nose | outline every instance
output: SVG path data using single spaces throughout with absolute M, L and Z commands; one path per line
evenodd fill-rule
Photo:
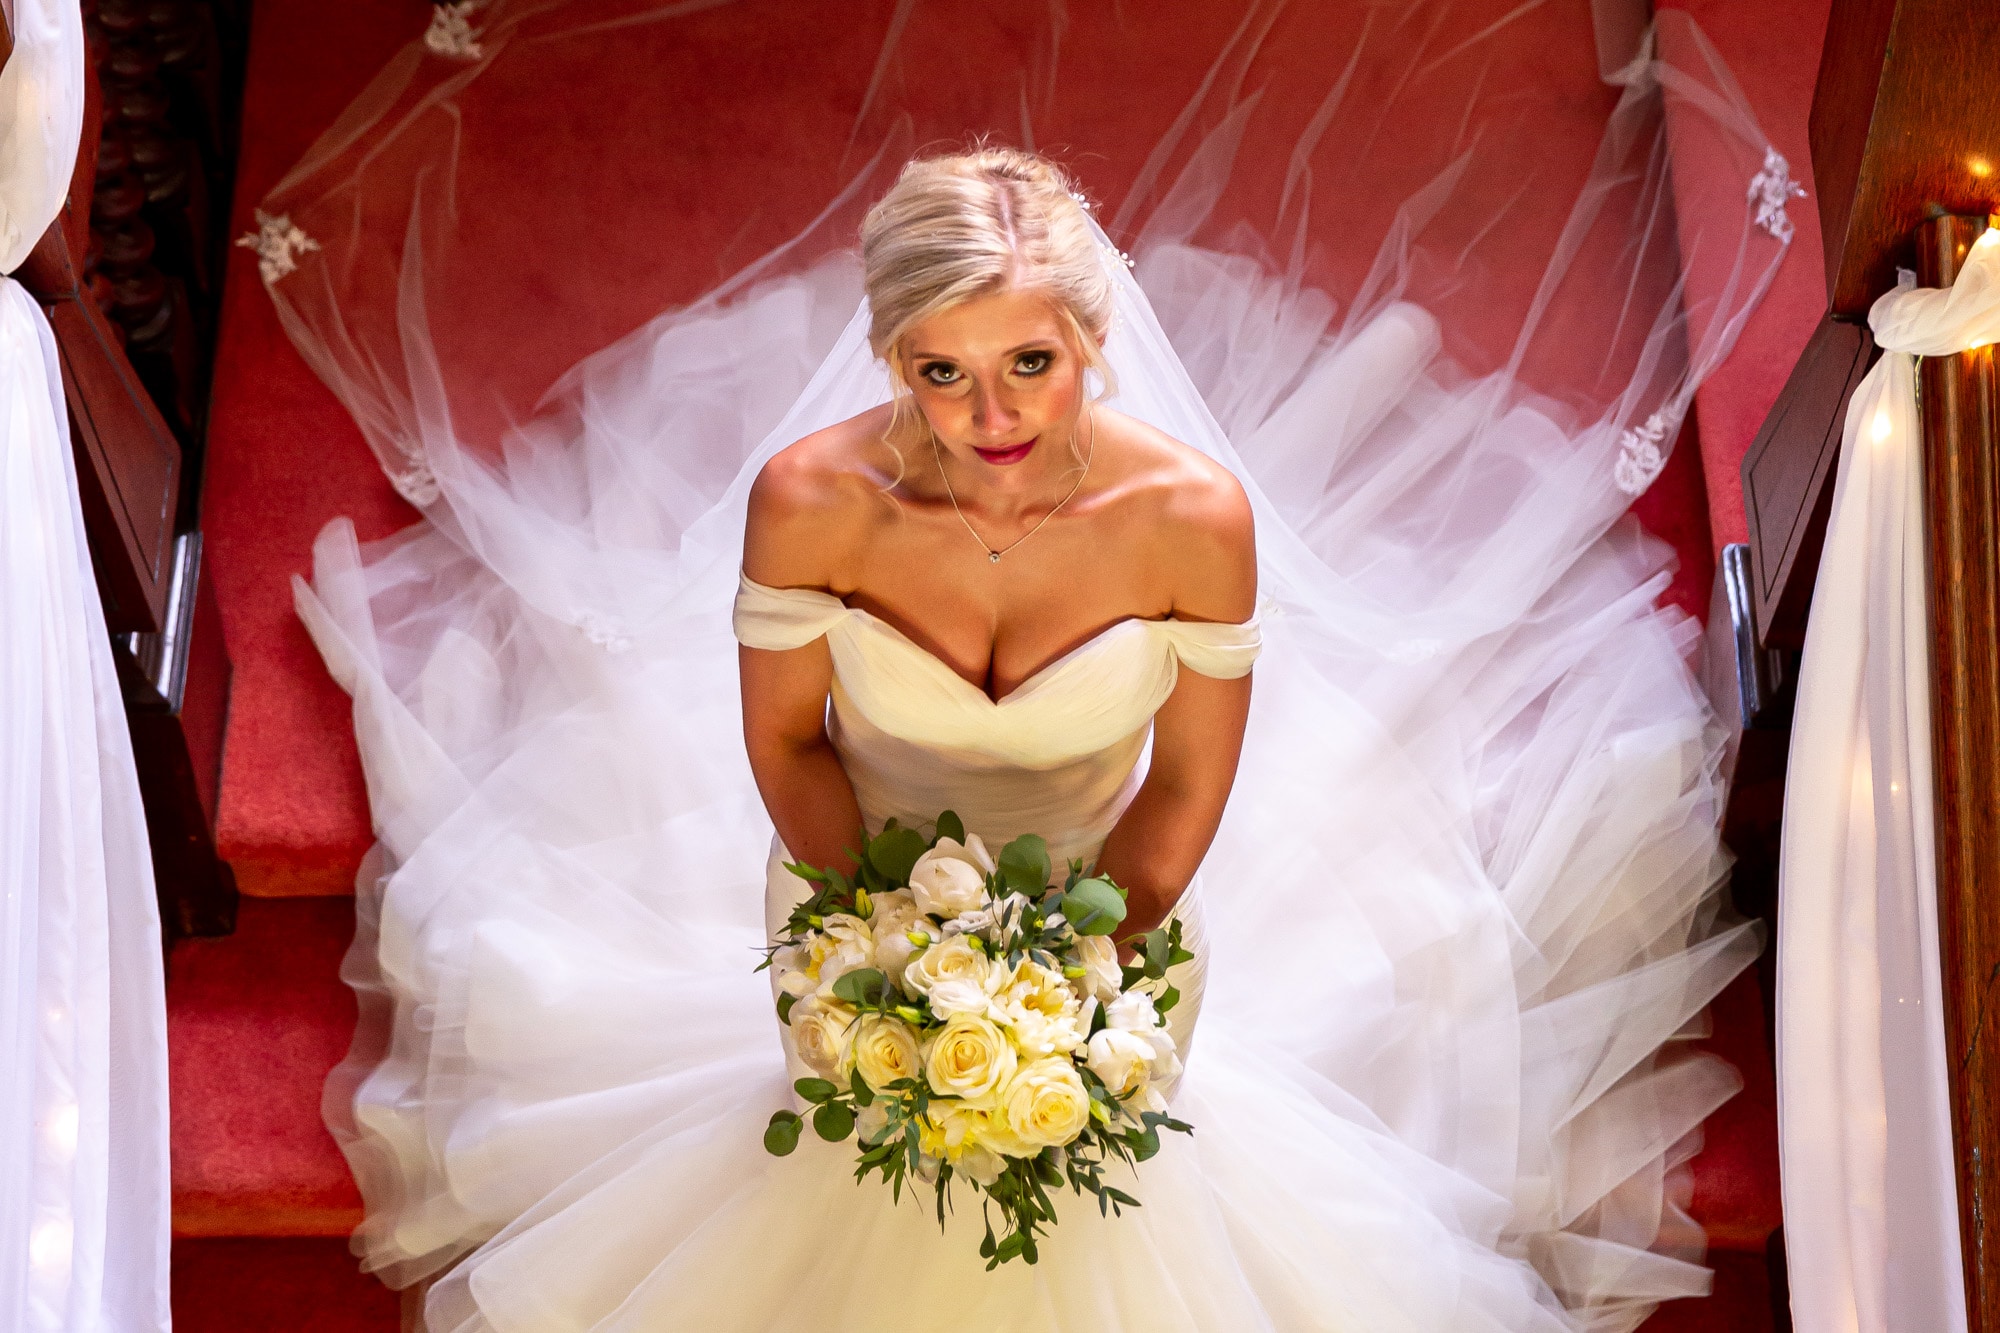
M 1020 420 L 1020 414 L 1011 407 L 1002 392 L 975 383 L 972 408 L 972 425 L 979 434 L 990 439 L 1000 439 L 1015 430 Z

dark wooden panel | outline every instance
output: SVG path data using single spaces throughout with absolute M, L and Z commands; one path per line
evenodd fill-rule
M 1824 540 L 1848 398 L 1873 361 L 1874 345 L 1865 326 L 1826 317 L 1815 331 L 1744 460 L 1741 473 L 1748 524 L 1754 612 L 1760 642 L 1767 648 L 1801 649 L 1813 584 Z
M 79 483 L 87 530 L 109 627 L 115 632 L 157 632 L 163 626 L 180 479 L 181 449 L 134 373 L 102 315 L 87 298 L 59 301 L 45 308 L 57 341 L 78 461 Z
M 1940 949 L 1970 1329 L 2000 1327 L 2000 1154 L 2000 1039 L 1991 1017 L 2000 994 L 2000 823 L 2000 436 L 1993 346 L 1961 354 L 1922 361 L 1921 382 L 1931 642 L 1932 727 Z M 1926 226 L 1918 244 L 1919 280 L 1926 286 L 1950 286 L 1970 242 L 1985 228 L 1984 219 L 1947 217 Z
M 1832 309 L 1840 316 L 1860 318 L 1874 298 L 1894 284 L 1894 268 L 1911 263 L 1910 235 L 1928 218 L 1944 213 L 1982 216 L 2000 208 L 2000 18 L 2000 4 L 1990 0 L 1833 0 L 1810 128 L 1816 190 L 1824 233 Z

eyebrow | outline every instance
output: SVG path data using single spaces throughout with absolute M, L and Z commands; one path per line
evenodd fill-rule
M 1045 338 L 1032 340 L 1007 350 L 1002 356 L 1013 356 L 1031 350 L 1048 350 L 1060 348 L 1060 338 Z M 956 363 L 957 358 L 945 355 L 920 351 L 915 351 L 909 354 L 912 360 L 931 360 Z

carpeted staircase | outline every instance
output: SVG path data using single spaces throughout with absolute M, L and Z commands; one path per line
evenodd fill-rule
M 174 1305 L 180 1333 L 395 1330 L 399 1300 L 356 1270 L 343 1238 L 359 1217 L 360 1198 L 319 1118 L 321 1081 L 348 1044 L 356 1009 L 336 970 L 352 929 L 351 879 L 370 838 L 363 784 L 348 727 L 348 699 L 329 681 L 291 609 L 288 576 L 307 567 L 312 537 L 330 517 L 352 515 L 364 541 L 401 528 L 417 517 L 390 489 L 349 418 L 284 340 L 249 251 L 236 251 L 226 294 L 203 505 L 208 557 L 236 670 L 217 840 L 246 896 L 235 936 L 182 943 L 172 956 L 169 986 L 175 1209 Z M 1696 422 L 1638 512 L 1682 553 L 1674 601 L 1704 614 L 1717 545 L 1743 532 L 1737 463 L 1823 306 L 1817 224 L 1809 204 L 1794 210 L 1798 247 L 1733 360 L 1703 391 Z M 1755 972 L 1737 981 L 1715 1006 L 1713 1047 L 1743 1071 L 1749 1086 L 1711 1121 L 1694 1172 L 1693 1212 L 1710 1232 L 1717 1295 L 1667 1307 L 1646 1326 L 1650 1332 L 1773 1328 L 1765 1244 L 1779 1222 L 1773 1089 L 1764 1001 Z M 253 30 L 234 226 L 251 231 L 253 205 L 360 88 L 428 19 L 419 0 L 351 0 L 337 7 L 259 0 Z M 1804 175 L 1806 118 L 1827 0 L 1686 0 L 1737 71 L 1773 140 Z M 716 275 L 687 266 L 684 297 L 696 295 Z M 825 114 L 800 97 L 800 115 Z

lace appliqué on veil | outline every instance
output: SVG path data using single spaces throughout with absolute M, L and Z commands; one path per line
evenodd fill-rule
M 449 58 L 470 61 L 480 59 L 484 53 L 478 39 L 480 34 L 471 28 L 470 19 L 479 6 L 480 0 L 456 0 L 452 3 L 436 4 L 433 9 L 431 23 L 424 36 L 424 44 L 433 53 Z
M 404 470 L 390 474 L 391 485 L 409 502 L 419 508 L 427 507 L 436 501 L 440 494 L 440 486 L 425 460 L 420 457 L 410 457 Z
M 578 615 L 574 622 L 577 628 L 582 631 L 587 639 L 613 654 L 625 652 L 632 647 L 632 641 L 623 621 L 594 611 L 587 611 Z
M 1788 160 L 1771 147 L 1767 145 L 1762 169 L 1749 182 L 1747 198 L 1756 205 L 1754 223 L 1783 244 L 1789 244 L 1793 238 L 1794 227 L 1786 212 L 1786 206 L 1791 198 L 1806 198 L 1806 191 L 1790 177 Z
M 320 245 L 290 220 L 288 214 L 270 215 L 259 209 L 255 214 L 259 230 L 238 238 L 235 244 L 240 247 L 254 250 L 258 255 L 260 272 L 263 282 L 269 286 L 297 270 L 297 255 L 321 249 Z
M 1620 440 L 1620 453 L 1614 464 L 1614 480 L 1620 491 L 1635 497 L 1645 492 L 1665 467 L 1665 445 L 1680 423 L 1681 413 L 1666 407 L 1651 414 L 1642 425 L 1625 429 Z

